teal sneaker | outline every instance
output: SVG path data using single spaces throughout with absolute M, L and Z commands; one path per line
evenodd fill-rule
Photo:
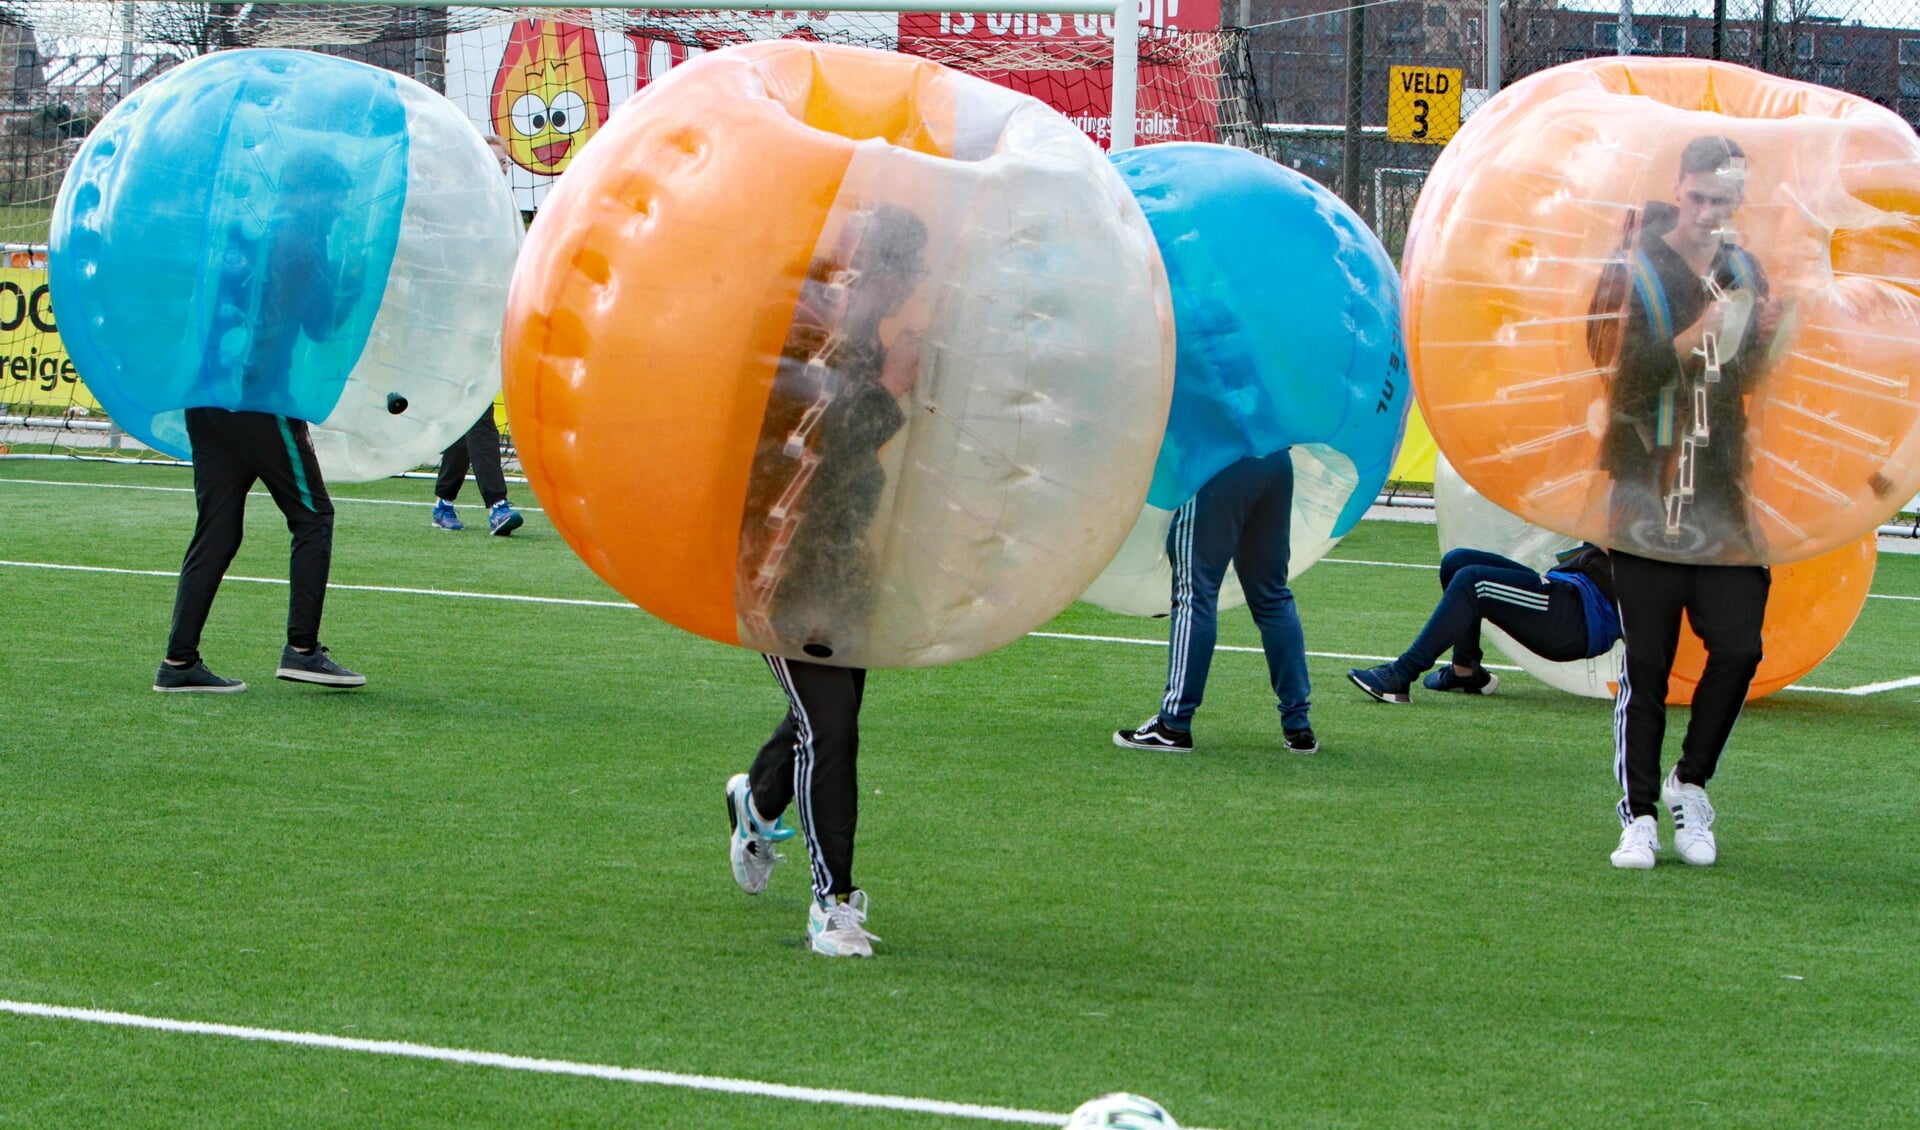
M 794 830 L 784 827 L 778 819 L 769 824 L 760 819 L 752 804 L 748 774 L 740 773 L 729 779 L 726 790 L 730 826 L 729 849 L 731 866 L 736 883 L 748 894 L 758 894 L 764 889 L 776 864 L 786 861 L 786 857 L 775 850 L 774 844 L 793 838 Z

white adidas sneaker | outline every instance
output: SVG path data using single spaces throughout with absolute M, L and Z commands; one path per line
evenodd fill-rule
M 1652 816 L 1639 816 L 1623 829 L 1618 846 L 1611 855 L 1612 865 L 1617 868 L 1628 869 L 1652 869 L 1655 865 L 1656 854 L 1660 849 L 1657 820 Z
M 1662 784 L 1661 799 L 1671 813 L 1674 824 L 1674 849 L 1683 861 L 1693 866 L 1711 866 L 1717 861 L 1717 846 L 1712 830 L 1715 814 L 1704 787 L 1680 783 L 1675 769 Z
M 810 906 L 808 926 L 808 941 L 814 952 L 837 957 L 852 956 L 873 957 L 873 943 L 883 940 L 864 929 L 864 922 L 867 916 L 867 896 L 863 890 L 854 890 L 844 902 L 836 900 L 823 905 L 816 899 Z

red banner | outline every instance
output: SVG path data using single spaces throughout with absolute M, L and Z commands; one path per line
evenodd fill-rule
M 904 13 L 899 20 L 899 50 L 948 62 L 964 60 L 964 70 L 1038 98 L 1063 113 L 1104 147 L 1108 146 L 1112 103 L 1112 16 L 948 13 Z M 1165 141 L 1216 141 L 1218 85 L 1218 53 L 1195 52 L 1208 62 L 1185 67 L 1156 62 L 1155 40 L 1169 40 L 1169 31 L 1214 32 L 1220 27 L 1220 0 L 1139 0 L 1143 30 L 1137 99 L 1136 143 Z M 980 64 L 1005 59 L 1005 67 Z

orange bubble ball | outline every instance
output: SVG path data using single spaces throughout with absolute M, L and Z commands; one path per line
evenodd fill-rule
M 1846 547 L 1890 517 L 1920 486 L 1920 137 L 1895 114 L 1853 95 L 1704 59 L 1606 58 L 1558 66 L 1507 88 L 1475 115 L 1440 157 L 1417 205 L 1403 262 L 1406 342 L 1420 405 L 1439 446 L 1476 491 L 1535 525 L 1639 555 L 1686 563 L 1793 563 Z M 1722 153 L 1710 170 L 1682 171 L 1696 141 Z
M 1877 535 L 1870 534 L 1856 542 L 1807 560 L 1773 567 L 1762 636 L 1763 657 L 1746 696 L 1750 702 L 1794 684 L 1821 664 L 1844 640 L 1865 604 L 1877 564 Z M 1670 678 L 1667 699 L 1671 705 L 1689 705 L 1705 668 L 1706 654 L 1703 644 L 1684 620 Z
M 1102 153 L 1064 117 L 1035 99 L 911 56 L 788 40 L 723 48 L 678 67 L 631 99 L 573 159 L 535 220 L 515 273 L 506 326 L 504 386 L 527 478 L 559 531 L 600 577 L 645 609 L 696 634 L 760 651 L 854 667 L 922 666 L 959 660 L 1014 640 L 1070 604 L 1117 548 L 1144 500 L 1172 392 L 1172 314 L 1165 273 L 1143 213 Z

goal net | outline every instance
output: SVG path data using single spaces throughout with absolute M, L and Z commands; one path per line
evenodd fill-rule
M 14 0 L 0 10 L 0 118 L 0 448 L 71 452 L 131 445 L 103 417 L 65 353 L 47 295 L 43 257 L 52 203 L 67 166 L 92 127 L 124 96 L 189 57 L 235 47 L 301 48 L 350 57 L 415 78 L 449 97 L 480 131 L 504 138 L 512 161 L 509 176 L 522 212 L 533 214 L 576 153 L 623 102 L 681 62 L 729 44 L 792 37 L 901 52 L 927 58 L 1039 97 L 1106 145 L 1114 93 L 1113 16 L 973 12 L 739 11 L 588 7 L 562 9 L 483 6 L 109 2 L 90 0 Z M 1141 0 L 1136 97 L 1136 142 L 1192 140 L 1248 144 L 1262 123 L 1243 31 L 1220 28 L 1219 0 Z

